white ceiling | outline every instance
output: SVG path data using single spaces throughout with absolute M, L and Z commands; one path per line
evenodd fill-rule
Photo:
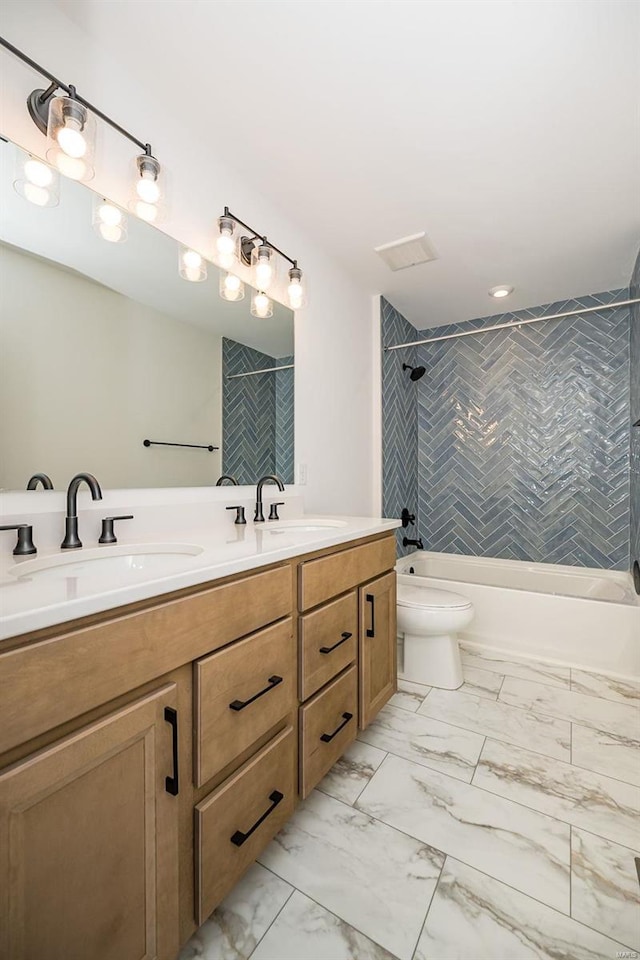
M 381 291 L 419 328 L 557 300 L 627 285 L 640 240 L 640 5 L 634 0 L 335 0 L 138 0 L 58 0 L 58 6 L 92 36 L 104 39 L 145 88 L 200 135 L 201 148 L 219 155 L 341 259 L 372 291 Z M 373 247 L 425 229 L 440 259 L 393 275 L 375 255 Z M 488 288 L 500 283 L 514 284 L 516 292 L 500 306 L 486 295 Z

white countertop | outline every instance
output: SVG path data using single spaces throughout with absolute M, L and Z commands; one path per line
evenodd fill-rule
M 19 559 L 3 556 L 0 568 L 0 640 L 193 586 L 262 567 L 302 554 L 390 531 L 400 526 L 400 520 L 352 517 L 325 517 L 318 520 L 344 520 L 345 526 L 307 531 L 272 522 L 256 525 L 250 521 L 244 526 L 229 524 L 222 529 L 192 529 L 144 538 L 126 538 L 126 525 L 116 525 L 119 547 L 174 543 L 196 545 L 204 549 L 196 556 L 188 555 L 176 557 L 170 573 L 158 577 L 144 570 L 117 570 L 106 572 L 86 572 L 53 578 L 33 576 L 15 577 L 20 565 L 35 559 L 31 557 Z M 96 545 L 87 543 L 83 549 L 63 552 L 66 560 L 79 561 L 90 552 L 95 555 Z M 38 551 L 37 560 L 61 556 L 59 548 Z M 314 517 L 306 516 L 297 521 L 313 524 Z M 109 546 L 97 548 L 109 552 Z

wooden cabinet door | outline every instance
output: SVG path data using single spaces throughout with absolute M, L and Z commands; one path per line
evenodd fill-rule
M 364 729 L 397 689 L 397 665 L 396 590 L 396 575 L 394 571 L 367 583 L 359 589 L 359 727 Z
M 173 960 L 178 950 L 178 801 L 173 783 L 173 710 L 176 700 L 176 684 L 168 684 L 0 772 L 0 960 Z

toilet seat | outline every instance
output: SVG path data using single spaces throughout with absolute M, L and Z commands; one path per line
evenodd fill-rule
M 420 608 L 426 610 L 467 610 L 473 608 L 470 600 L 454 592 L 413 584 L 398 583 L 397 590 L 397 604 L 409 608 Z

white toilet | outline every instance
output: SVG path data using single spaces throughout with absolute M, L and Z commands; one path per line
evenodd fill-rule
M 435 589 L 417 582 L 406 582 L 414 579 L 409 576 L 399 576 L 397 590 L 397 623 L 399 633 L 404 634 L 404 665 L 401 676 L 405 679 L 431 686 L 456 690 L 463 682 L 462 667 L 457 634 L 471 623 L 475 611 L 472 602 L 461 595 L 445 590 Z

